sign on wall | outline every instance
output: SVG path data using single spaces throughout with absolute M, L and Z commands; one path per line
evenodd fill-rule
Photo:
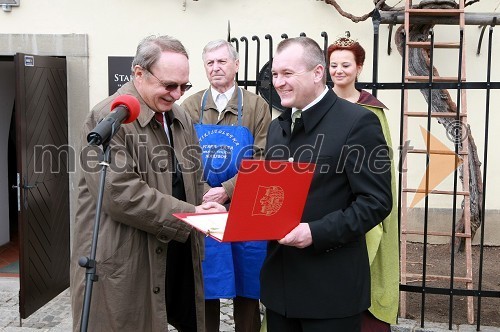
M 131 66 L 133 57 L 118 56 L 108 56 L 108 82 L 109 80 L 108 89 L 109 95 L 111 95 L 117 91 L 121 86 L 130 81 L 132 77 L 131 72 Z

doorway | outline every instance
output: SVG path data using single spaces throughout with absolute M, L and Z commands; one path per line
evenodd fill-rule
M 0 246 L 0 277 L 19 277 L 19 238 L 17 194 L 16 188 L 17 184 L 16 140 L 15 121 L 15 104 L 12 110 L 9 130 L 7 140 L 7 167 L 8 171 L 1 176 L 7 177 L 8 188 L 8 193 L 2 197 L 2 206 L 7 206 L 7 211 L 3 214 L 8 216 L 8 223 L 3 223 L 1 233 L 8 235 L 8 241 Z M 2 146 L 6 143 L 2 141 Z
M 11 187 L 16 184 L 16 158 L 15 135 L 15 117 L 14 113 L 15 105 L 15 68 L 13 56 L 0 56 L 0 70 L 2 74 L 0 77 L 0 100 L 2 100 L 0 107 L 0 112 L 2 120 L 0 123 L 0 277 L 4 276 L 15 277 L 19 277 L 19 248 L 18 233 L 17 210 L 17 191 Z

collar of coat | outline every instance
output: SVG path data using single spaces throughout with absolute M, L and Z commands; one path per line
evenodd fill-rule
M 364 90 L 361 90 L 361 93 L 359 98 L 357 102 L 357 104 L 364 105 L 372 107 L 380 108 L 381 109 L 388 109 L 386 106 L 370 93 Z
M 238 91 L 239 87 L 237 83 L 235 81 L 234 89 L 233 93 L 226 106 L 226 111 L 228 111 L 236 115 L 238 115 Z M 213 98 L 211 91 L 211 87 L 210 87 L 205 91 L 208 95 L 207 101 L 204 110 L 205 111 L 212 109 L 218 112 L 217 107 Z M 242 89 L 242 97 L 244 98 L 243 93 L 244 95 L 245 90 L 246 89 Z M 243 111 L 243 99 L 242 101 L 242 113 Z
M 322 119 L 330 110 L 333 105 L 337 102 L 338 98 L 332 89 L 328 89 L 328 91 L 324 97 L 317 103 L 302 113 L 302 117 L 304 129 L 306 133 L 314 129 Z M 291 109 L 287 109 L 282 112 L 280 116 L 278 116 L 278 120 L 283 130 L 288 134 L 290 134 L 291 116 Z

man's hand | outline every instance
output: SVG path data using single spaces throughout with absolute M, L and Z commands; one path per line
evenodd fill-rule
M 222 187 L 214 187 L 207 191 L 203 197 L 203 202 L 216 202 L 222 204 L 224 204 L 229 198 L 224 188 Z
M 301 223 L 296 227 L 283 238 L 277 242 L 283 245 L 293 246 L 299 248 L 304 248 L 310 246 L 312 243 L 312 237 L 309 225 L 308 223 Z
M 225 207 L 222 205 L 218 203 L 214 202 L 207 202 L 195 207 L 195 212 L 198 213 L 225 212 L 227 211 Z

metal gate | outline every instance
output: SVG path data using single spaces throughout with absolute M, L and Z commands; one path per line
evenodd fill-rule
M 488 164 L 490 116 L 490 99 L 491 91 L 500 89 L 500 82 L 491 82 L 491 67 L 493 32 L 496 21 L 495 18 L 489 27 L 488 56 L 488 61 L 485 65 L 486 82 L 444 82 L 434 81 L 408 82 L 405 78 L 406 63 L 404 54 L 401 69 L 401 80 L 397 82 L 378 82 L 378 63 L 380 15 L 375 11 L 373 18 L 373 50 L 373 73 L 371 82 L 359 82 L 355 85 L 360 89 L 371 89 L 375 97 L 378 90 L 391 90 L 400 96 L 400 108 L 399 157 L 394 153 L 395 162 L 399 165 L 399 188 L 402 187 L 403 165 L 406 155 L 405 147 L 410 143 L 403 140 L 403 121 L 405 114 L 405 91 L 412 90 L 426 91 L 431 94 L 434 90 L 452 89 L 457 91 L 468 90 L 480 90 L 485 91 L 484 112 L 475 116 L 484 116 L 485 129 L 484 136 L 484 152 L 479 158 L 482 162 L 482 196 L 480 204 L 481 210 L 479 214 L 480 222 L 482 226 L 479 235 L 479 250 L 478 259 L 474 261 L 479 272 L 475 277 L 473 287 L 465 287 L 452 281 L 445 286 L 435 286 L 427 281 L 429 277 L 424 267 L 421 279 L 412 284 L 400 284 L 400 294 L 411 294 L 421 297 L 420 319 L 422 328 L 424 327 L 426 310 L 425 301 L 425 296 L 431 294 L 449 299 L 448 318 L 450 330 L 453 323 L 454 297 L 472 297 L 475 302 L 475 321 L 479 331 L 481 324 L 481 301 L 486 298 L 500 298 L 500 285 L 494 289 L 484 289 L 483 280 L 483 259 L 485 231 L 489 225 L 486 216 L 486 177 L 488 169 Z M 277 38 L 267 34 L 262 38 L 255 35 L 251 37 L 242 36 L 238 38 L 228 35 L 228 41 L 234 44 L 240 54 L 240 72 L 236 78 L 239 85 L 258 93 L 267 101 L 272 109 L 279 111 L 283 111 L 279 101 L 279 97 L 272 85 L 271 74 L 271 65 L 275 46 L 281 39 L 288 38 L 288 34 L 283 34 Z M 318 36 L 309 36 L 317 41 L 326 53 L 329 44 L 327 32 L 323 32 Z M 426 252 L 429 244 L 423 240 L 421 261 L 416 263 L 424 266 L 428 264 Z M 450 250 L 450 272 L 452 280 L 455 269 L 455 250 Z M 422 221 L 426 226 L 429 222 L 429 207 L 426 203 L 424 210 L 424 217 Z M 456 202 L 460 197 L 460 191 L 455 187 L 451 194 Z M 457 215 L 453 213 L 452 222 L 454 226 L 457 222 Z M 391 38 L 388 42 L 388 55 L 391 51 Z M 398 199 L 399 206 L 401 206 L 401 188 Z M 401 211 L 399 211 L 399 223 L 401 227 Z M 328 77 L 327 84 L 332 85 L 330 77 Z M 422 234 L 425 238 L 429 235 L 427 231 Z M 433 126 L 438 130 L 443 130 L 438 126 Z M 452 237 L 460 232 L 454 231 Z M 391 35 L 394 22 L 390 27 Z M 480 101 L 474 101 L 477 106 Z M 304 32 L 300 36 L 307 36 Z M 484 34 L 481 34 L 481 43 Z M 458 175 L 456 171 L 455 180 Z

